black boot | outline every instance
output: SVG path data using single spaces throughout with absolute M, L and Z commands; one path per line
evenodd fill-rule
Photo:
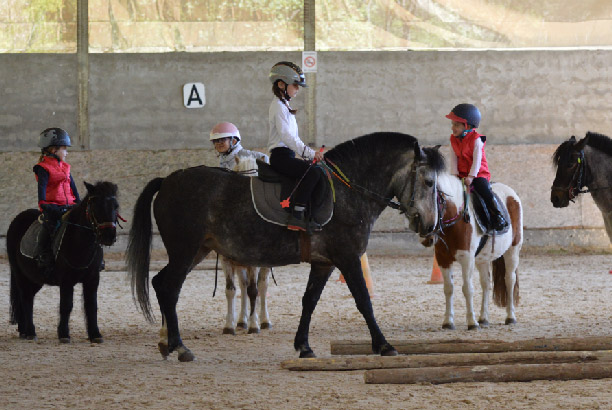
M 306 232 L 308 229 L 308 224 L 305 220 L 304 207 L 302 206 L 295 206 L 291 212 L 288 219 L 287 226 L 288 229 L 294 231 L 299 231 Z
M 508 223 L 503 216 L 501 211 L 501 207 L 497 200 L 495 196 L 493 196 L 491 215 L 493 228 L 497 231 L 502 231 L 508 227 Z
M 36 260 L 39 268 L 42 269 L 42 273 L 44 281 L 50 282 L 55 272 L 54 273 L 55 262 L 52 247 L 52 240 L 47 228 L 43 224 L 43 228 L 40 233 L 38 238 L 39 254 Z

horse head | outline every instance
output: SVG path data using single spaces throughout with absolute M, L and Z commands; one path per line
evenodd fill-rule
M 110 182 L 99 182 L 94 185 L 84 182 L 87 189 L 87 194 L 83 201 L 86 208 L 86 218 L 91 227 L 94 232 L 97 242 L 105 246 L 110 246 L 114 244 L 116 240 L 116 230 L 117 220 L 121 218 L 118 212 L 119 205 L 117 199 L 117 185 Z
M 414 160 L 411 171 L 410 178 L 412 182 L 412 192 L 408 207 L 407 216 L 409 220 L 410 228 L 422 237 L 427 237 L 435 231 L 439 221 L 438 199 L 437 180 L 438 172 L 445 170 L 444 158 L 439 151 L 440 146 L 429 148 L 421 148 L 417 143 L 414 147 Z
M 557 167 L 555 178 L 551 190 L 551 201 L 554 207 L 559 208 L 568 206 L 571 201 L 579 194 L 586 181 L 586 167 L 584 155 L 584 148 L 587 143 L 589 138 L 589 133 L 584 138 L 577 142 L 575 136 L 573 136 L 558 147 L 553 155 L 553 164 Z

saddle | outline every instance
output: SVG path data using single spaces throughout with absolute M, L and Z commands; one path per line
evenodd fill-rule
M 37 259 L 41 253 L 41 249 L 39 245 L 39 236 L 48 234 L 44 230 L 42 219 L 42 213 L 30 226 L 22 238 L 20 245 L 20 251 L 23 256 L 32 259 Z M 67 225 L 63 220 L 60 226 L 56 231 L 52 239 L 52 247 L 54 258 L 56 258 L 60 248 Z
M 280 202 L 288 197 L 296 186 L 297 181 L 287 177 L 278 173 L 268 164 L 258 159 L 257 161 L 258 169 L 258 177 L 253 177 L 250 182 L 253 205 L 258 215 L 267 222 L 283 226 L 287 226 L 288 213 L 291 208 L 282 208 Z M 306 208 L 306 214 L 315 223 L 321 226 L 326 225 L 331 219 L 333 215 L 333 195 L 330 185 L 321 180 L 314 190 L 310 200 Z
M 482 197 L 474 190 L 470 193 L 471 199 L 471 204 L 473 208 L 477 227 L 480 234 L 486 236 L 506 234 L 509 228 L 509 223 L 503 230 L 497 231 L 492 227 L 492 221 L 491 214 Z M 510 221 L 508 210 L 497 194 L 493 192 L 495 198 L 500 206 L 500 211 L 506 221 Z

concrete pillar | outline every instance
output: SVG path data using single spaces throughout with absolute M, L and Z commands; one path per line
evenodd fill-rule
M 306 81 L 309 86 L 306 90 L 306 104 L 305 108 L 307 119 L 307 127 L 305 136 L 303 138 L 305 143 L 312 147 L 318 147 L 320 144 L 317 138 L 315 113 L 316 115 L 316 73 L 305 73 Z M 315 19 L 315 0 L 304 0 L 304 51 L 316 51 Z
M 88 100 L 89 60 L 88 59 L 88 0 L 77 0 L 77 53 L 78 75 L 78 94 L 77 123 L 78 133 L 77 140 L 73 147 L 77 149 L 90 150 L 89 129 Z

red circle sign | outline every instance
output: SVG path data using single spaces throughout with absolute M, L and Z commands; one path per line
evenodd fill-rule
M 316 60 L 314 57 L 310 56 L 309 56 L 304 59 L 304 65 L 307 67 L 311 68 L 315 66 L 316 64 Z

